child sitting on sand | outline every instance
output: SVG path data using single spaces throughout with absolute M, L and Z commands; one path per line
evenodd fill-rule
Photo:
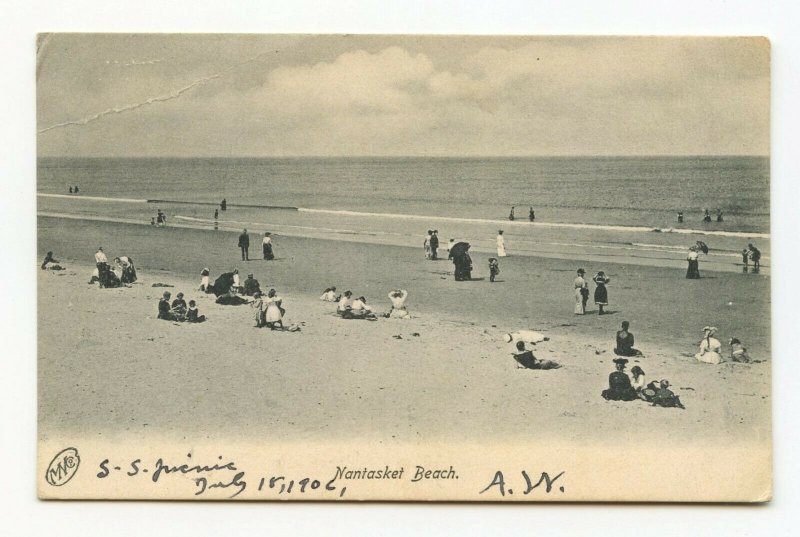
M 490 278 L 490 282 L 494 282 L 496 277 L 500 272 L 498 260 L 495 258 L 489 258 L 488 262 L 489 264 Z
M 739 339 L 735 338 L 731 338 L 729 342 L 731 348 L 730 353 L 730 357 L 733 362 L 750 363 L 751 359 L 747 353 L 747 349 L 743 347 L 743 346 Z
M 194 300 L 190 300 L 188 305 L 188 309 L 186 315 L 186 320 L 191 323 L 200 323 L 205 321 L 206 317 L 203 315 L 199 315 L 198 309 Z

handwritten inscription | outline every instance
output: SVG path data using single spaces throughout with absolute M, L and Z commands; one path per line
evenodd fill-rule
M 556 490 L 561 493 L 565 493 L 565 488 L 561 482 L 555 490 L 556 482 L 566 473 L 563 471 L 552 477 L 546 472 L 534 473 L 533 477 L 525 470 L 520 471 L 522 489 L 515 489 L 523 495 L 528 495 L 538 490 L 543 491 L 546 495 Z M 493 492 L 497 493 L 502 497 L 509 495 L 513 495 L 516 491 L 510 485 L 502 471 L 498 470 L 495 473 L 491 481 L 480 493 Z M 544 485 L 543 489 L 539 488 Z

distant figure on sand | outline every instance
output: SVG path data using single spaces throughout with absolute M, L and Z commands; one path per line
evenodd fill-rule
M 215 208 L 214 215 L 214 220 L 218 220 L 219 213 L 217 208 L 216 210 Z
M 251 272 L 246 279 L 243 286 L 243 294 L 249 296 L 254 296 L 257 292 L 260 293 L 260 285 L 258 281 L 254 277 Z
M 431 234 L 430 240 L 431 260 L 438 260 L 437 254 L 437 250 L 439 246 L 438 230 L 433 230 Z
M 748 272 L 749 260 L 749 250 L 746 248 L 741 251 L 743 268 L 743 272 L 746 273 Z
M 599 311 L 599 315 L 604 315 L 604 307 L 608 305 L 608 294 L 606 286 L 611 280 L 605 275 L 604 271 L 600 271 L 594 276 L 593 280 L 596 284 L 596 288 L 594 294 L 594 301 L 597 306 L 598 304 Z
M 209 281 L 210 274 L 210 270 L 208 268 L 204 268 L 201 272 L 201 281 L 199 289 L 204 292 L 208 293 L 212 292 Z
M 500 272 L 498 260 L 495 258 L 489 258 L 488 262 L 489 264 L 490 282 L 495 282 L 495 278 Z
M 575 314 L 581 315 L 585 314 L 586 306 L 589 294 L 588 284 L 584 278 L 585 273 L 584 269 L 580 268 L 577 271 L 577 276 L 574 280 L 575 308 Z
M 721 209 L 718 208 L 716 211 L 716 222 L 721 223 L 724 221 L 723 218 L 723 214 L 721 210 Z
M 562 366 L 556 362 L 548 360 L 540 360 L 536 359 L 531 350 L 526 350 L 524 341 L 517 341 L 516 348 L 518 352 L 512 353 L 512 355 L 518 364 L 516 368 L 535 369 L 546 370 L 559 368 Z
M 641 352 L 633 347 L 635 343 L 634 336 L 629 330 L 629 322 L 624 320 L 621 324 L 621 330 L 616 333 L 616 346 L 613 351 L 616 355 L 629 357 L 638 356 L 642 356 Z
M 684 215 L 682 211 L 679 211 L 677 214 L 677 219 L 678 223 L 683 223 L 684 221 Z
M 510 221 L 514 221 L 515 220 L 515 216 L 514 212 L 515 208 L 516 207 L 512 206 L 510 211 L 509 218 Z
M 274 260 L 273 246 L 270 232 L 265 232 L 264 237 L 262 241 L 263 257 L 264 260 Z
M 79 187 L 76 185 L 74 188 L 74 192 L 75 194 L 79 193 Z
M 69 188 L 69 193 L 72 194 L 73 192 L 73 188 L 71 185 Z
M 428 230 L 424 239 L 423 246 L 424 254 L 426 260 L 430 260 L 432 255 L 431 250 L 431 246 L 432 230 Z
M 134 263 L 129 256 L 122 256 L 114 258 L 115 263 L 121 267 L 121 283 L 132 283 L 137 281 L 137 275 Z
M 159 209 L 157 209 L 156 222 L 157 226 L 162 227 L 166 226 L 166 215 Z
M 692 245 L 689 249 L 687 257 L 688 265 L 686 276 L 687 279 L 700 279 L 699 266 L 699 254 L 697 246 Z
M 529 209 L 529 221 L 532 222 L 535 220 L 535 213 L 532 207 L 532 205 Z
M 451 251 L 452 259 L 455 267 L 454 276 L 456 281 L 467 281 L 471 280 L 472 262 L 468 252 L 470 245 L 467 243 L 461 242 L 456 244 Z
M 249 261 L 249 248 L 250 242 L 248 233 L 246 228 L 240 235 L 238 241 L 238 245 L 241 250 L 242 260 L 245 261 Z
M 715 365 L 724 362 L 720 353 L 722 346 L 719 340 L 714 337 L 718 328 L 707 326 L 703 328 L 704 336 L 700 343 L 700 352 L 694 355 L 698 361 Z
M 505 257 L 506 255 L 505 244 L 505 240 L 503 235 L 504 231 L 502 230 L 498 230 L 498 234 L 496 238 L 497 256 L 500 257 Z
M 730 352 L 730 357 L 731 361 L 735 362 L 744 363 L 750 363 L 751 359 L 748 354 L 746 348 L 744 348 L 740 340 L 736 338 L 731 338 L 729 342 L 731 347 Z
M 712 219 L 710 213 L 708 209 L 705 209 L 704 212 L 703 222 L 706 223 L 711 223 Z
M 629 360 L 625 358 L 616 358 L 613 360 L 616 370 L 609 375 L 609 388 L 605 390 L 601 393 L 602 397 L 607 400 L 624 401 L 632 401 L 638 399 L 636 391 L 632 386 L 629 376 L 624 372 L 625 366 Z
M 451 238 L 448 243 L 446 247 L 446 249 L 448 253 L 448 259 L 452 259 L 451 249 L 454 244 L 455 244 L 455 239 Z
M 104 283 L 107 279 L 107 275 L 111 270 L 108 264 L 108 260 L 104 252 L 102 247 L 99 247 L 95 255 L 97 273 L 92 278 L 89 283 L 93 283 L 96 277 L 99 282 L 101 287 L 104 287 Z
M 761 254 L 760 250 L 751 243 L 748 246 L 749 252 L 749 256 L 753 263 L 753 273 L 758 273 L 760 269 L 760 264 Z
M 410 317 L 406 304 L 408 296 L 408 291 L 401 289 L 397 289 L 387 294 L 392 304 L 392 306 L 386 317 L 391 318 L 401 318 L 405 319 Z
M 186 317 L 187 321 L 191 323 L 198 323 L 205 322 L 206 318 L 204 315 L 200 315 L 196 304 L 195 300 L 190 300 L 188 306 Z
M 328 302 L 338 302 L 339 298 L 336 294 L 336 286 L 331 286 L 333 287 L 326 288 L 322 295 L 320 296 L 320 300 Z
M 226 199 L 223 199 L 220 204 L 220 210 L 225 211 L 227 210 L 227 203 Z

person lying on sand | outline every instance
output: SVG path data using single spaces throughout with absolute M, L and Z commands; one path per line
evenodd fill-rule
M 503 334 L 504 342 L 511 343 L 515 341 L 520 341 L 534 345 L 545 341 L 549 341 L 550 338 L 538 332 L 531 330 L 519 330 L 514 332 Z
M 410 318 L 410 315 L 405 304 L 409 293 L 405 290 L 397 289 L 387 294 L 392 304 L 390 311 L 385 316 L 388 318 L 400 318 L 405 319 Z
M 556 362 L 548 360 L 540 360 L 536 359 L 531 350 L 526 350 L 524 341 L 517 341 L 516 346 L 517 352 L 512 354 L 512 355 L 518 364 L 516 368 L 535 369 L 547 370 L 552 369 L 557 369 L 562 366 Z
M 652 399 L 652 406 L 659 406 L 667 408 L 678 408 L 685 409 L 678 396 L 673 393 L 669 388 L 670 384 L 667 380 L 662 380 L 658 389 Z
M 638 395 L 632 386 L 629 376 L 624 372 L 625 366 L 629 361 L 625 358 L 616 358 L 613 360 L 616 370 L 609 375 L 609 388 L 602 391 L 601 395 L 605 400 L 626 401 L 632 401 L 638 399 Z

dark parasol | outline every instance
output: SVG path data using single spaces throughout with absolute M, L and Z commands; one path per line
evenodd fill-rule
M 468 242 L 458 242 L 453 245 L 450 249 L 450 256 L 454 258 L 459 257 L 466 253 L 470 246 Z

